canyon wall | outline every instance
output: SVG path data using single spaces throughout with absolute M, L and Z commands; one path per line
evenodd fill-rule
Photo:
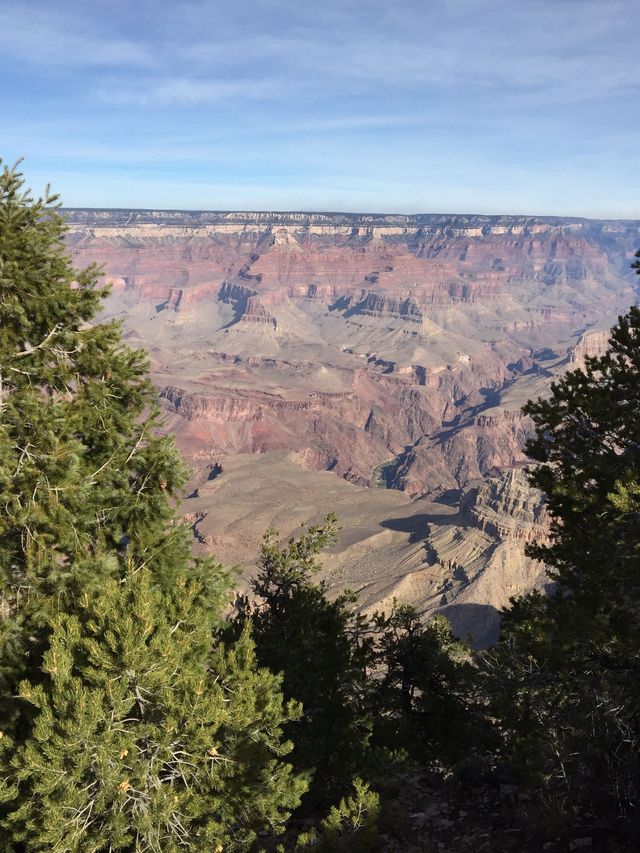
M 101 263 L 112 289 L 104 315 L 121 318 L 129 342 L 146 347 L 168 425 L 194 469 L 194 483 L 204 481 L 213 463 L 238 454 L 253 457 L 282 453 L 302 471 L 328 471 L 356 487 L 365 513 L 368 493 L 383 487 L 399 490 L 406 500 L 446 500 L 477 535 L 509 547 L 480 549 L 479 564 L 463 569 L 470 576 L 501 561 L 507 578 L 511 563 L 515 581 L 504 580 L 504 589 L 540 583 L 539 573 L 523 560 L 523 541 L 541 533 L 543 514 L 518 472 L 525 460 L 522 448 L 532 426 L 520 411 L 527 398 L 544 395 L 555 378 L 606 348 L 608 326 L 636 300 L 635 279 L 629 267 L 634 250 L 640 245 L 640 223 L 542 217 L 318 214 L 298 213 L 68 210 L 68 245 L 77 266 Z M 420 538 L 441 554 L 454 527 L 449 523 L 437 534 L 425 523 Z M 447 579 L 462 571 L 458 557 L 436 563 Z M 498 582 L 483 586 L 487 607 L 507 603 L 496 592 Z M 438 607 L 451 608 L 452 598 L 464 599 L 464 585 L 454 583 Z M 412 584 L 408 597 L 430 606 Z

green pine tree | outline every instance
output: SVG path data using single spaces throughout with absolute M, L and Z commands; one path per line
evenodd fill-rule
M 75 562 L 105 547 L 112 548 L 126 541 L 130 553 L 148 561 L 158 572 L 183 558 L 184 546 L 167 526 L 173 515 L 173 502 L 186 478 L 172 439 L 158 435 L 157 397 L 148 379 L 146 355 L 123 345 L 119 323 L 96 323 L 93 319 L 107 291 L 99 286 L 99 270 L 92 266 L 82 272 L 74 269 L 63 247 L 65 225 L 54 195 L 34 201 L 18 171 L 5 167 L 0 174 L 0 528 L 0 614 L 4 615 L 0 628 L 0 686 L 7 690 L 38 661 L 51 605 L 55 608 L 75 570 Z
M 381 847 L 377 824 L 380 810 L 380 797 L 361 779 L 356 777 L 353 781 L 353 793 L 342 798 L 337 806 L 332 806 L 327 816 L 320 821 L 319 829 L 313 828 L 297 837 L 294 847 L 295 853 L 311 852 L 320 853 L 371 853 Z
M 526 449 L 537 465 L 530 472 L 531 483 L 545 491 L 552 520 L 551 543 L 530 547 L 530 554 L 546 562 L 556 589 L 547 597 L 536 593 L 514 602 L 504 617 L 499 647 L 486 657 L 495 692 L 495 707 L 504 732 L 504 753 L 527 779 L 545 786 L 570 814 L 591 812 L 608 829 L 639 820 L 640 774 L 640 500 L 640 310 L 632 308 L 612 330 L 607 354 L 587 359 L 584 369 L 571 371 L 552 387 L 550 398 L 529 403 L 524 410 L 534 419 L 535 436 Z
M 453 635 L 445 616 L 437 615 L 426 624 L 414 606 L 405 604 L 395 605 L 391 614 L 375 613 L 372 622 L 376 635 L 376 687 L 371 693 L 375 721 L 374 742 L 394 750 L 405 749 L 414 763 L 436 761 L 450 765 L 469 757 L 484 731 L 483 715 L 475 700 L 476 686 L 476 670 L 471 661 L 471 650 Z
M 74 271 L 62 244 L 65 228 L 54 197 L 33 201 L 16 169 L 0 173 L 0 758 L 2 843 L 8 851 L 248 850 L 258 830 L 277 832 L 305 785 L 282 758 L 290 750 L 280 731 L 298 713 L 294 703 L 284 707 L 277 678 L 256 668 L 251 638 L 245 633 L 226 650 L 217 631 L 228 576 L 210 559 L 192 560 L 188 530 L 176 522 L 174 505 L 186 476 L 171 437 L 158 436 L 159 416 L 144 354 L 124 346 L 119 325 L 94 320 L 104 294 L 96 268 Z
M 295 705 L 284 706 L 273 675 L 255 667 L 253 644 L 247 630 L 229 651 L 220 643 L 212 653 L 211 638 L 216 629 L 216 616 L 202 581 L 185 570 L 173 591 L 162 590 L 154 581 L 152 573 L 129 562 L 121 580 L 107 566 L 93 565 L 95 581 L 79 589 L 73 613 L 60 612 L 53 620 L 51 639 L 43 661 L 44 680 L 20 683 L 19 702 L 33 709 L 34 723 L 29 736 L 17 749 L 4 737 L 6 787 L 3 796 L 9 808 L 4 825 L 12 840 L 34 851 L 108 851 L 248 850 L 260 830 L 278 832 L 306 786 L 282 759 L 292 747 L 281 738 L 282 726 L 297 716 Z
M 277 531 L 271 529 L 265 536 L 257 573 L 252 582 L 255 603 L 240 620 L 241 625 L 248 620 L 252 626 L 258 660 L 273 672 L 282 673 L 284 696 L 302 702 L 303 718 L 287 730 L 295 745 L 291 760 L 298 769 L 313 772 L 313 781 L 306 802 L 308 808 L 320 802 L 335 802 L 337 793 L 342 792 L 362 770 L 371 728 L 367 699 L 371 641 L 365 637 L 366 624 L 353 612 L 353 596 L 346 592 L 331 602 L 327 597 L 325 584 L 316 582 L 314 577 L 321 568 L 316 554 L 335 540 L 338 528 L 335 516 L 329 515 L 323 525 L 308 527 L 299 538 L 280 545 Z

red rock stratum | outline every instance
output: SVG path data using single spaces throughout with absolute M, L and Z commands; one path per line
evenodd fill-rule
M 436 600 L 421 589 L 420 572 L 432 572 L 423 545 L 438 526 L 450 534 L 452 523 L 425 522 L 421 528 L 395 532 L 393 552 L 385 553 L 378 535 L 387 533 L 373 497 L 382 485 L 401 491 L 394 498 L 412 507 L 407 517 L 420 517 L 419 500 L 445 502 L 474 531 L 505 544 L 503 590 L 540 582 L 539 571 L 519 563 L 523 543 L 545 527 L 519 510 L 528 505 L 525 480 L 511 481 L 509 473 L 524 464 L 522 447 L 531 427 L 519 410 L 527 398 L 546 393 L 552 379 L 606 346 L 606 330 L 637 297 L 628 264 L 640 240 L 639 223 L 525 217 L 439 216 L 71 210 L 69 243 L 77 265 L 101 262 L 113 287 L 106 313 L 122 317 L 130 342 L 147 347 L 169 426 L 194 468 L 194 489 L 204 484 L 214 461 L 223 464 L 215 499 L 234 502 L 220 491 L 231 476 L 225 459 L 274 459 L 278 464 L 263 466 L 264 476 L 279 478 L 293 466 L 303 477 L 330 471 L 316 486 L 327 497 L 341 480 L 359 507 L 343 537 L 345 562 L 335 561 L 335 583 L 361 583 L 361 599 L 366 606 L 388 599 L 379 582 L 387 570 L 379 566 L 384 558 L 405 582 L 386 586 L 429 611 Z M 243 535 L 256 542 L 264 521 L 279 523 L 286 534 L 325 505 L 324 497 L 305 501 L 267 481 L 260 483 L 264 499 L 275 503 L 269 518 L 255 509 L 236 520 L 236 538 L 227 531 L 224 507 L 199 506 L 198 530 L 210 528 L 197 547 L 215 547 L 216 538 L 230 562 L 234 545 L 249 560 L 239 541 Z M 456 601 L 491 607 L 502 601 L 497 582 L 482 586 L 468 556 L 437 563 L 450 592 L 438 593 L 438 607 L 450 609 Z M 349 542 L 359 525 L 369 531 L 355 551 Z M 409 553 L 420 542 L 420 560 Z M 511 499 L 503 498 L 505 489 L 518 493 Z M 493 566 L 487 551 L 480 563 Z

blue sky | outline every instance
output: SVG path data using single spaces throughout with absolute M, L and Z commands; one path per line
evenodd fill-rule
M 27 179 L 38 189 L 49 180 L 68 206 L 555 214 L 640 218 L 640 49 L 640 0 L 324 0 L 316 3 L 287 0 L 212 1 L 118 0 L 0 0 L 0 156 L 7 162 L 24 155 Z

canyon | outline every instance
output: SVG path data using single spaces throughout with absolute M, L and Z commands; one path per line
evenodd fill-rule
M 546 586 L 544 567 L 525 556 L 524 544 L 548 535 L 543 498 L 526 483 L 523 447 L 532 425 L 520 410 L 527 399 L 546 394 L 553 380 L 606 348 L 608 327 L 637 299 L 630 261 L 640 242 L 640 222 L 509 216 L 386 215 L 98 210 L 67 210 L 68 244 L 76 266 L 101 263 L 111 289 L 103 316 L 121 318 L 128 343 L 146 348 L 168 431 L 172 431 L 193 472 L 182 510 L 194 533 L 194 547 L 239 567 L 238 584 L 246 586 L 265 528 L 275 525 L 284 537 L 335 510 L 343 528 L 340 540 L 323 558 L 323 574 L 330 590 L 354 589 L 363 610 L 390 609 L 394 600 L 414 602 L 425 615 L 444 611 L 457 633 L 483 645 L 495 639 L 500 613 L 510 596 Z

